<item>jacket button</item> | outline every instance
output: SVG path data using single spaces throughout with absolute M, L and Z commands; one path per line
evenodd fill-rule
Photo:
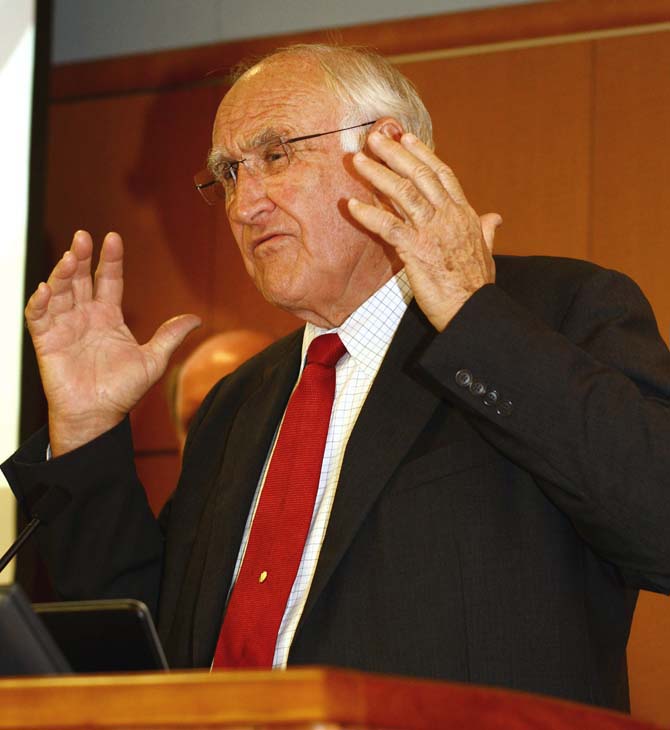
M 473 381 L 473 377 L 471 372 L 466 369 L 460 369 L 455 376 L 456 383 L 461 387 L 469 387 Z
M 502 401 L 498 406 L 496 410 L 497 415 L 504 417 L 510 416 L 513 411 L 513 406 L 512 402 L 508 400 L 509 401 Z
M 470 392 L 474 395 L 480 397 L 486 393 L 486 385 L 480 381 L 473 381 L 469 387 Z
M 496 389 L 491 389 L 485 394 L 483 401 L 485 406 L 491 406 L 495 405 L 498 401 L 498 393 Z

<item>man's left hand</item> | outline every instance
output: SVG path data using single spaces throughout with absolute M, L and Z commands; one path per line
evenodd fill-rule
M 361 224 L 393 247 L 404 265 L 417 303 L 436 329 L 442 331 L 473 293 L 484 285 L 495 281 L 495 268 L 492 253 L 495 230 L 502 220 L 498 214 L 489 214 L 479 217 L 469 204 L 457 179 L 451 169 L 413 135 L 406 132 L 398 141 L 374 131 L 368 138 L 369 149 L 380 161 L 375 160 L 363 152 L 356 153 L 353 159 L 356 170 L 393 204 L 394 212 L 385 206 L 368 204 L 353 198 L 348 201 L 350 214 Z

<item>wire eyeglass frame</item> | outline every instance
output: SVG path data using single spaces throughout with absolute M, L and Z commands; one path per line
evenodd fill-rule
M 287 139 L 279 137 L 264 143 L 251 150 L 247 157 L 237 160 L 227 161 L 221 164 L 221 168 L 216 174 L 208 167 L 202 170 L 194 176 L 195 187 L 208 205 L 213 206 L 220 200 L 228 198 L 235 190 L 239 165 L 243 163 L 248 170 L 255 172 L 260 178 L 265 178 L 286 170 L 290 166 L 291 152 L 290 145 L 294 143 L 364 127 L 374 124 L 376 120 L 362 123 L 324 132 L 303 135 Z M 263 154 L 258 154 L 259 149 Z

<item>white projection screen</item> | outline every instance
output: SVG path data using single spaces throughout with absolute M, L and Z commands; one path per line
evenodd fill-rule
M 0 461 L 15 451 L 18 442 L 21 382 L 21 356 L 23 323 L 24 275 L 26 256 L 28 217 L 28 197 L 33 74 L 35 51 L 35 0 L 0 0 L 0 98 L 3 104 L 0 120 L 0 213 L 2 224 L 0 239 L 0 335 L 2 346 L 0 361 Z M 14 538 L 15 526 L 15 507 L 13 498 L 4 478 L 0 474 L 0 555 Z M 13 573 L 11 564 L 0 576 L 0 584 L 12 581 Z

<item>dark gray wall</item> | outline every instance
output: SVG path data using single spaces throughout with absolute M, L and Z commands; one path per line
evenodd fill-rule
M 495 6 L 521 4 L 532 0 L 336 0 L 191 0 L 54 0 L 54 19 L 52 59 L 55 64 L 165 49 L 195 46 L 235 39 L 265 36 L 314 29 L 327 28 Z

